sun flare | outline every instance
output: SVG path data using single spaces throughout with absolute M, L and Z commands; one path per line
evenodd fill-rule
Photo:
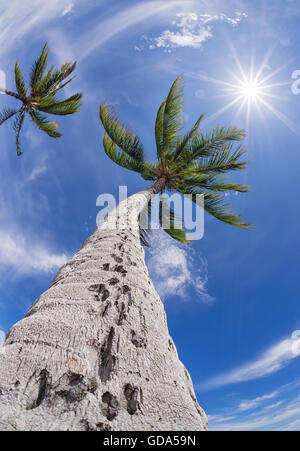
M 258 97 L 259 95 L 259 88 L 258 84 L 254 81 L 246 81 L 241 87 L 241 94 L 248 99 L 254 99 Z
M 226 111 L 234 107 L 236 110 L 232 120 L 233 123 L 246 112 L 246 126 L 248 130 L 251 115 L 254 109 L 265 123 L 266 116 L 264 113 L 270 112 L 275 116 L 291 130 L 300 135 L 300 127 L 281 111 L 275 107 L 274 100 L 278 104 L 284 97 L 278 94 L 278 90 L 291 84 L 289 80 L 281 81 L 271 81 L 278 73 L 286 67 L 286 64 L 273 70 L 269 64 L 269 59 L 271 55 L 269 50 L 260 66 L 256 71 L 252 60 L 247 72 L 243 67 L 233 46 L 230 47 L 236 64 L 236 71 L 230 71 L 230 77 L 227 81 L 205 76 L 204 80 L 212 83 L 218 86 L 220 94 L 216 95 L 216 97 L 228 98 L 228 102 L 217 111 L 206 119 L 206 123 L 214 120 Z

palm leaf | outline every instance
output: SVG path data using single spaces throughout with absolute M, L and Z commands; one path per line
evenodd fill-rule
M 134 132 L 124 126 L 119 120 L 117 115 L 115 111 L 104 102 L 100 107 L 100 118 L 107 134 L 116 145 L 139 164 L 143 163 L 144 160 L 143 153 L 144 155 L 143 148 L 138 137 L 136 136 Z
M 204 173 L 213 172 L 220 173 L 230 171 L 244 169 L 248 162 L 247 160 L 241 161 L 241 157 L 242 158 L 246 152 L 246 146 L 238 146 L 234 148 L 233 144 L 228 144 L 224 146 L 223 145 L 223 149 L 213 155 L 209 158 L 204 158 L 196 163 L 190 166 L 195 174 L 206 172 Z
M 182 76 L 179 76 L 174 82 L 167 97 L 164 109 L 163 120 L 163 132 L 162 149 L 161 151 L 164 155 L 174 149 L 176 138 L 176 134 L 180 131 L 183 124 L 182 110 L 183 104 L 182 94 L 183 92 Z
M 142 169 L 141 174 L 144 179 L 153 181 L 157 179 L 158 173 L 158 169 L 157 164 L 150 162 L 144 162 L 142 166 Z
M 182 160 L 186 163 L 201 158 L 209 156 L 214 156 L 218 152 L 222 150 L 231 142 L 239 141 L 243 140 L 245 136 L 245 132 L 241 130 L 236 127 L 216 127 L 204 134 L 198 134 L 190 141 L 189 145 L 186 150 L 183 154 Z
M 25 112 L 23 111 L 21 112 L 19 112 L 14 122 L 14 130 L 16 134 L 16 142 L 17 154 L 18 156 L 22 155 L 22 153 L 20 149 L 20 144 L 19 139 L 21 130 L 24 120 L 25 116 Z
M 48 134 L 48 136 L 55 138 L 59 138 L 63 135 L 55 130 L 58 128 L 58 124 L 52 121 L 48 121 L 47 118 L 36 111 L 31 111 L 30 113 L 31 117 L 35 123 L 40 129 Z
M 0 125 L 1 125 L 7 120 L 13 116 L 18 112 L 18 110 L 7 108 L 8 109 L 4 109 L 1 113 L 0 111 Z
M 47 50 L 47 42 L 44 46 L 42 51 L 40 55 L 34 63 L 33 63 L 30 74 L 30 79 L 31 93 L 32 95 L 37 94 L 36 90 L 42 78 L 47 65 L 47 60 L 49 52 L 50 49 Z
M 239 192 L 249 192 L 250 188 L 249 185 L 233 183 L 228 180 L 227 178 L 214 175 L 210 176 L 206 174 L 200 174 L 189 177 L 184 178 L 183 185 L 191 187 L 197 187 L 218 192 L 236 191 Z
M 175 161 L 182 153 L 186 148 L 186 147 L 191 141 L 194 137 L 197 132 L 201 122 L 203 119 L 205 115 L 203 113 L 198 119 L 195 124 L 193 128 L 186 134 L 182 136 L 178 137 L 176 147 L 173 153 L 172 154 L 172 160 Z
M 240 215 L 236 214 L 233 210 L 230 204 L 225 200 L 224 196 L 211 193 L 204 192 L 201 188 L 191 187 L 187 187 L 183 190 L 179 190 L 184 194 L 191 195 L 192 201 L 197 204 L 197 195 L 204 195 L 204 209 L 210 214 L 219 220 L 226 223 L 242 228 L 253 230 L 253 226 L 249 223 L 245 222 Z
M 125 168 L 136 172 L 140 172 L 141 168 L 140 163 L 133 158 L 122 150 L 123 149 L 118 149 L 116 144 L 111 140 L 107 133 L 105 133 L 103 139 L 103 145 L 105 152 L 110 159 L 115 163 Z
M 156 141 L 157 153 L 159 159 L 162 154 L 164 146 L 163 139 L 163 134 L 164 126 L 163 128 L 164 122 L 164 114 L 166 102 L 166 99 L 164 99 L 157 113 L 155 124 L 155 137 Z
M 174 239 L 184 244 L 188 244 L 191 242 L 188 238 L 187 234 L 183 226 L 183 221 L 181 217 L 177 214 L 175 212 L 172 205 L 169 204 L 163 196 L 160 200 L 159 211 L 159 219 L 160 225 L 166 233 Z M 170 227 L 163 227 L 167 222 Z
M 18 61 L 16 61 L 15 66 L 15 80 L 16 88 L 18 93 L 21 97 L 25 98 L 27 94 L 27 89 L 22 75 L 18 64 Z
M 55 101 L 51 96 L 41 100 L 40 104 L 38 108 L 41 111 L 52 114 L 59 115 L 65 115 L 72 114 L 78 111 L 82 105 L 80 102 L 82 95 L 81 93 L 78 93 L 62 101 Z M 52 99 L 53 101 L 49 100 Z

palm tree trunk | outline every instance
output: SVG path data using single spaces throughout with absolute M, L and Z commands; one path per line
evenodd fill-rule
M 14 325 L 8 334 L 0 358 L 0 430 L 179 430 L 205 430 L 207 426 L 206 413 L 198 406 L 189 374 L 179 359 L 173 342 L 169 335 L 163 305 L 149 277 L 144 260 L 144 252 L 140 243 L 137 224 L 138 214 L 153 196 L 164 186 L 165 180 L 161 179 L 152 187 L 128 198 L 129 227 L 113 230 L 108 227 L 115 211 L 111 212 L 73 258 L 60 269 L 48 290 L 37 299 L 24 319 Z M 116 210 L 119 215 L 119 224 L 126 223 L 122 202 Z

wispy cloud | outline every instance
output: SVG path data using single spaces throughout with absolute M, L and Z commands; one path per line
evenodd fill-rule
M 287 338 L 272 346 L 260 355 L 257 359 L 238 368 L 215 377 L 197 386 L 198 390 L 207 390 L 231 384 L 257 379 L 267 376 L 280 370 L 283 368 L 300 355 L 299 345 L 300 341 L 300 337 L 295 335 L 295 337 Z
M 88 33 L 86 33 L 85 39 L 80 38 L 80 42 L 78 42 L 77 48 L 80 59 L 83 59 L 93 52 L 98 47 L 120 33 L 154 16 L 161 17 L 173 9 L 182 7 L 182 2 L 178 0 L 162 1 L 156 0 L 137 4 L 118 13 L 113 16 L 98 23 L 99 24 Z M 187 0 L 186 3 L 188 5 L 194 2 Z
M 238 407 L 227 408 L 220 411 L 219 415 L 208 415 L 209 423 L 209 430 L 216 431 L 242 431 L 265 430 L 275 431 L 286 430 L 294 431 L 299 430 L 300 426 L 299 416 L 300 410 L 300 400 L 299 391 L 300 379 L 282 386 L 275 391 L 271 393 L 259 396 L 251 400 L 240 402 Z M 272 401 L 277 398 L 277 402 Z
M 195 290 L 201 300 L 209 305 L 214 299 L 207 293 L 207 282 L 208 278 L 207 269 L 207 265 L 204 258 L 194 257 L 192 250 L 188 250 L 182 246 L 177 244 L 162 231 L 157 231 L 154 235 L 151 247 L 149 251 L 148 266 L 152 279 L 160 295 L 164 298 L 176 295 L 186 299 L 186 291 L 190 288 Z
M 233 25 L 238 24 L 247 14 L 237 11 L 231 18 L 225 14 L 197 14 L 194 12 L 180 12 L 176 14 L 176 19 L 171 23 L 172 27 L 163 31 L 160 35 L 149 40 L 150 44 L 148 48 L 153 49 L 154 47 L 170 49 L 177 47 L 181 47 L 200 48 L 205 41 L 213 36 L 211 23 L 219 21 L 224 21 Z M 136 46 L 137 51 L 141 49 L 140 47 Z
M 29 33 L 32 34 L 35 29 L 41 29 L 55 18 L 67 13 L 71 10 L 69 5 L 75 5 L 68 0 L 52 0 L 48 2 L 41 2 L 38 0 L 32 0 L 29 2 L 21 2 L 18 0 L 13 0 L 10 2 L 0 6 L 1 13 L 0 16 L 0 41 L 6 44 L 1 46 L 0 50 L 0 54 L 8 54 L 13 47 L 17 44 L 19 45 L 23 43 L 22 37 Z
M 262 403 L 277 396 L 278 392 L 274 392 L 269 394 L 257 397 L 254 399 L 250 400 L 246 400 L 242 401 L 239 405 L 239 409 L 242 411 L 244 411 L 252 409 L 257 407 Z
M 61 14 L 61 16 L 65 16 L 70 13 L 73 9 L 74 7 L 74 3 L 69 3 L 63 10 Z
M 51 271 L 61 266 L 66 262 L 68 258 L 66 254 L 56 254 L 44 245 L 34 241 L 26 239 L 22 233 L 10 233 L 6 230 L 0 230 L 0 269 L 12 269 L 19 274 L 26 274 L 34 272 L 46 272 Z

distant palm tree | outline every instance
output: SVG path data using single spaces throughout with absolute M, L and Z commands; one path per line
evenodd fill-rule
M 183 124 L 182 113 L 182 95 L 183 87 L 181 75 L 174 82 L 168 95 L 163 101 L 158 111 L 155 124 L 155 135 L 157 151 L 157 163 L 150 163 L 145 161 L 143 148 L 140 140 L 136 134 L 122 124 L 114 110 L 105 103 L 100 106 L 100 117 L 105 130 L 103 145 L 106 153 L 113 162 L 127 169 L 140 173 L 145 180 L 156 181 L 155 185 L 149 189 L 157 193 L 166 189 L 190 195 L 195 203 L 197 194 L 204 194 L 204 207 L 206 211 L 221 221 L 243 228 L 251 228 L 250 224 L 243 221 L 240 216 L 233 212 L 224 195 L 228 191 L 249 192 L 249 185 L 233 183 L 225 177 L 224 173 L 245 168 L 247 161 L 240 161 L 246 151 L 245 147 L 240 145 L 236 146 L 235 143 L 244 139 L 245 132 L 235 127 L 216 127 L 204 134 L 198 130 L 204 114 L 199 117 L 194 126 L 188 133 L 179 136 Z M 165 230 L 171 237 L 183 243 L 188 243 L 188 237 L 183 227 L 180 227 L 181 219 L 176 218 L 175 212 L 171 208 L 170 215 L 170 228 Z M 148 229 L 140 229 L 142 244 L 148 245 Z M 163 217 L 161 204 L 159 220 L 162 224 Z M 148 207 L 151 214 L 150 203 Z
M 20 133 L 26 114 L 29 114 L 34 123 L 49 136 L 55 138 L 62 137 L 61 133 L 57 132 L 58 124 L 48 120 L 47 116 L 40 113 L 59 115 L 65 115 L 72 114 L 78 111 L 81 106 L 80 101 L 82 97 L 82 93 L 77 93 L 63 101 L 56 98 L 56 93 L 72 81 L 74 77 L 68 78 L 74 71 L 76 66 L 76 62 L 71 64 L 66 62 L 58 70 L 53 66 L 46 72 L 49 50 L 46 43 L 40 55 L 33 64 L 30 73 L 30 92 L 27 92 L 27 88 L 22 75 L 17 60 L 15 64 L 15 82 L 17 93 L 8 90 L 0 87 L 0 91 L 19 100 L 22 104 L 20 108 L 15 109 L 9 108 L 5 109 L 0 112 L 0 125 L 10 118 L 15 116 L 14 125 L 14 129 L 16 136 L 16 144 L 18 157 L 22 154 L 20 147 Z

